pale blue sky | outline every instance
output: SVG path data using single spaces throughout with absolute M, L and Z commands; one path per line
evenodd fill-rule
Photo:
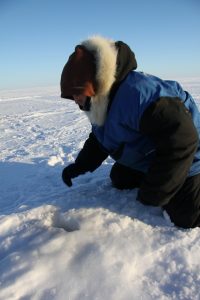
M 200 77 L 200 0 L 194 0 L 114 0 L 96 0 L 0 0 L 0 89 L 12 89 L 36 86 L 59 85 L 61 71 L 68 57 L 73 50 L 75 45 L 89 36 L 99 34 L 115 40 L 121 40 L 127 43 L 135 52 L 138 63 L 138 70 L 150 73 L 164 78 L 189 77 Z

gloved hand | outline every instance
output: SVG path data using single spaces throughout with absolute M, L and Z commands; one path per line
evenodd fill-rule
M 63 169 L 62 176 L 62 178 L 65 184 L 69 187 L 73 186 L 72 185 L 72 181 L 71 179 L 76 177 L 80 175 L 81 174 L 83 174 L 75 163 L 71 164 Z

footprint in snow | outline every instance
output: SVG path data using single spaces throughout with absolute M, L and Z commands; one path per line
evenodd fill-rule
M 63 165 L 64 163 L 62 157 L 61 158 L 58 154 L 58 156 L 51 156 L 48 161 L 48 165 L 50 166 L 54 166 L 58 164 L 59 164 Z

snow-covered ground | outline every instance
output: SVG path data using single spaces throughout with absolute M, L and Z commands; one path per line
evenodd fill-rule
M 185 230 L 174 227 L 158 208 L 144 206 L 136 200 L 137 191 L 118 191 L 110 185 L 109 172 L 113 161 L 109 159 L 97 170 L 73 180 L 73 185 L 70 189 L 62 183 L 61 173 L 64 166 L 74 161 L 90 131 L 90 126 L 85 116 L 72 101 L 59 99 L 59 91 L 54 88 L 46 88 L 16 91 L 0 91 L 0 255 L 0 300 L 16 299 L 69 300 L 103 300 L 133 300 L 200 299 L 200 228 Z M 184 87 L 189 90 L 200 105 L 200 79 L 189 79 L 182 81 Z

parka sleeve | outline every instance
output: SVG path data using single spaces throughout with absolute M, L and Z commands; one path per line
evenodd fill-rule
M 156 152 L 155 158 L 150 167 L 141 185 L 138 197 L 141 202 L 145 204 L 157 206 L 162 206 L 168 203 L 171 198 L 176 194 L 183 184 L 187 176 L 195 154 L 198 144 L 198 135 L 191 116 L 189 112 L 179 98 L 162 97 L 148 107 L 143 114 L 140 121 L 140 129 L 141 133 L 146 135 L 154 141 Z
M 84 173 L 89 171 L 92 172 L 97 169 L 108 156 L 108 153 L 103 149 L 93 133 L 91 132 L 82 149 L 79 153 L 75 161 L 75 163 Z

